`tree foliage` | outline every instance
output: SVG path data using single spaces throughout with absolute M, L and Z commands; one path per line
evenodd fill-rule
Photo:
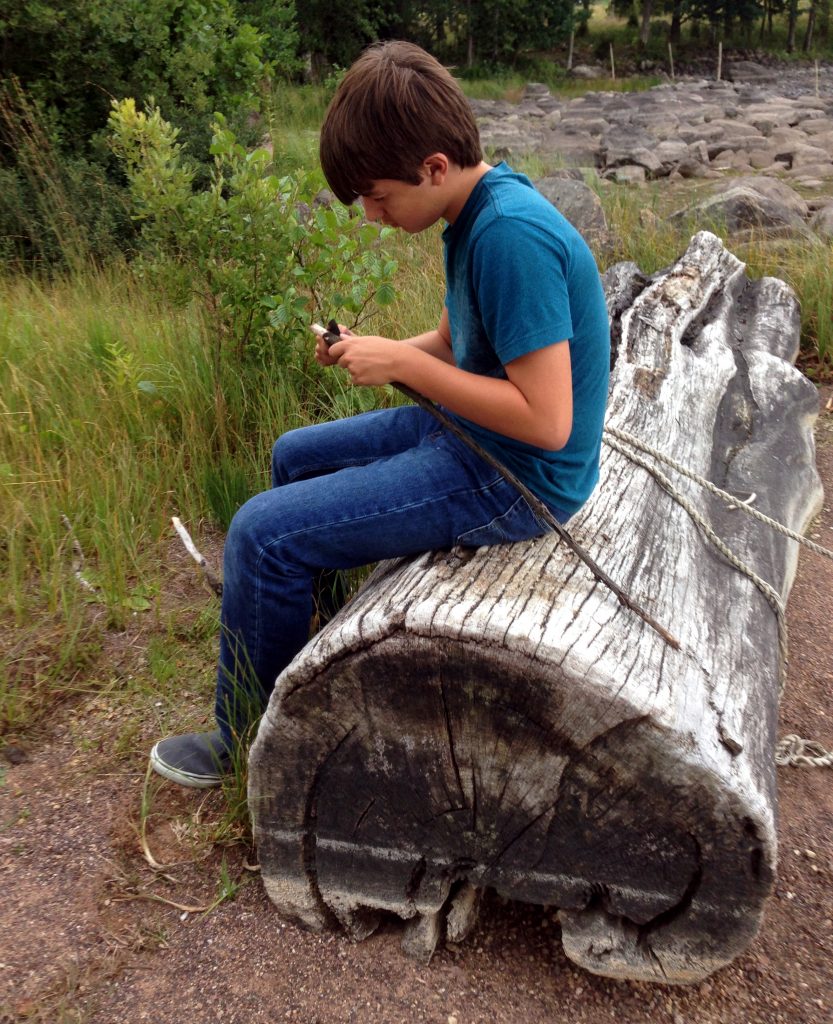
M 246 0 L 99 0 L 0 0 L 0 31 L 3 41 L 3 76 L 18 79 L 32 101 L 37 102 L 63 152 L 86 153 L 97 135 L 103 136 L 111 99 L 133 95 L 141 104 L 152 98 L 167 117 L 175 118 L 186 135 L 198 136 L 212 110 L 220 109 L 230 116 L 249 104 L 269 66 L 268 46 L 279 62 L 293 59 L 296 39 L 292 25 L 293 0 L 276 0 L 250 5 L 257 8 L 256 24 L 246 19 Z
M 178 290 L 182 298 L 199 297 L 213 323 L 218 360 L 231 357 L 238 366 L 277 359 L 279 364 L 307 369 L 311 348 L 310 322 L 335 317 L 354 326 L 374 308 L 393 301 L 392 277 L 397 267 L 383 245 L 392 230 L 367 223 L 358 209 L 330 203 L 320 196 L 323 184 L 319 171 L 278 177 L 272 173 L 267 149 L 246 150 L 220 115 L 212 125 L 210 180 L 202 188 L 196 185 L 196 168 L 178 141 L 178 131 L 162 117 L 157 107 L 140 112 L 132 99 L 113 104 L 110 120 L 113 150 L 125 166 L 135 210 L 145 244 L 140 270 Z

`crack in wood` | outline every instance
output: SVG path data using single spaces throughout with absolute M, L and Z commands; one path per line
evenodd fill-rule
M 417 861 L 412 870 L 405 888 L 405 899 L 407 903 L 415 909 L 416 899 L 418 895 L 421 883 L 427 871 L 427 859 L 423 856 Z
M 355 837 L 361 825 L 367 816 L 367 815 L 376 802 L 375 797 L 370 799 L 367 805 L 361 813 L 354 826 L 351 835 Z
M 696 835 L 690 831 L 687 834 L 693 845 L 695 865 L 692 875 L 679 901 L 673 906 L 661 912 L 646 922 L 638 926 L 638 944 L 650 948 L 649 938 L 653 934 L 688 913 L 700 888 L 703 877 L 703 864 L 701 847 Z

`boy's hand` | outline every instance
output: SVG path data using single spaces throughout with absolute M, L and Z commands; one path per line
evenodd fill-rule
M 315 358 L 318 363 L 323 366 L 329 366 L 336 365 L 337 359 L 330 354 L 331 346 L 327 343 L 319 332 L 320 328 L 316 325 L 313 325 L 313 329 L 317 335 L 315 351 Z M 339 325 L 340 335 L 345 338 L 354 336 L 350 330 L 343 325 Z
M 396 367 L 405 347 L 400 342 L 379 336 L 362 336 L 348 335 L 332 345 L 327 355 L 348 372 L 354 385 L 369 386 L 380 386 L 388 384 L 397 379 Z

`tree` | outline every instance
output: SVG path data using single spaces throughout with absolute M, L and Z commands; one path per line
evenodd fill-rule
M 475 4 L 466 3 L 463 13 L 470 55 L 498 63 L 513 63 L 518 54 L 526 50 L 543 50 L 565 39 L 569 34 L 572 23 L 572 0 L 482 0 Z

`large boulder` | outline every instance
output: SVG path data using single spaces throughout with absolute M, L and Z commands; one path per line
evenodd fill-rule
M 536 187 L 577 229 L 591 245 L 604 245 L 608 238 L 608 229 L 605 215 L 598 195 L 586 184 L 571 177 L 549 176 L 536 181 Z
M 671 223 L 684 223 L 693 221 L 699 226 L 707 224 L 717 225 L 732 234 L 751 230 L 764 235 L 771 233 L 781 238 L 785 232 L 798 234 L 805 233 L 806 204 L 802 212 L 800 197 L 785 185 L 772 179 L 749 177 L 731 181 L 728 187 L 713 195 L 671 215 Z
M 726 78 L 734 83 L 765 83 L 774 82 L 777 76 L 775 71 L 756 62 L 743 60 L 728 62 L 725 70 Z
M 826 240 L 833 241 L 833 201 L 815 212 L 810 221 L 810 227 L 821 237 Z

